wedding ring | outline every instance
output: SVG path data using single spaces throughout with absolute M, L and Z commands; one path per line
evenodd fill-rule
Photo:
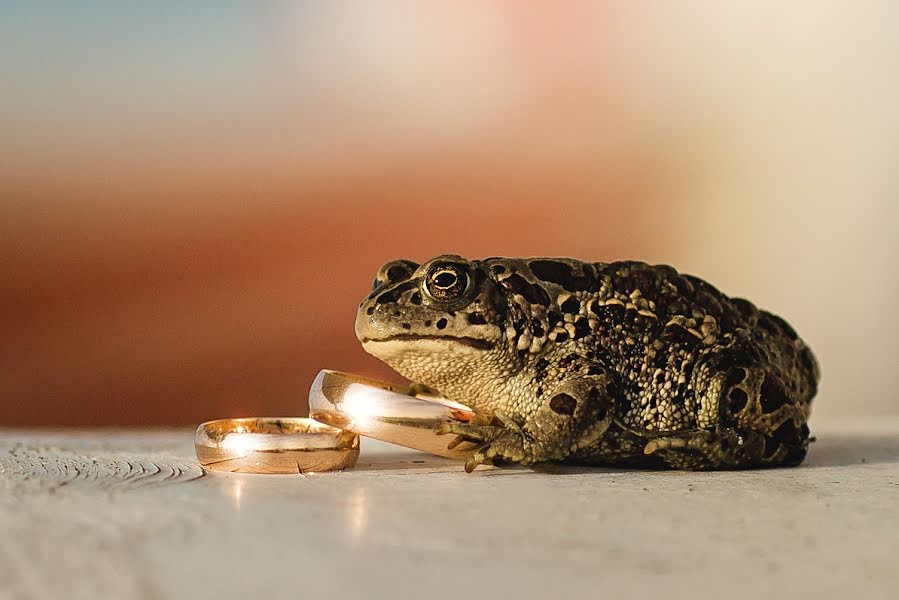
M 441 397 L 421 394 L 415 397 L 397 386 L 351 374 L 322 369 L 312 384 L 309 396 L 309 408 L 311 418 L 334 427 L 383 441 L 454 459 L 467 460 L 478 448 L 477 444 L 462 442 L 452 448 L 447 448 L 453 436 L 438 436 L 433 430 L 438 424 L 455 421 L 483 424 L 489 423 L 491 418 L 478 415 L 469 408 Z
M 246 473 L 291 474 L 339 470 L 351 467 L 355 464 L 359 454 L 359 439 L 356 434 L 326 425 L 308 418 L 236 418 L 211 421 L 201 424 L 195 433 L 195 448 L 200 464 L 207 469 Z

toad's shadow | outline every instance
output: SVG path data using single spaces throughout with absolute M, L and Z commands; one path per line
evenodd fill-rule
M 817 436 L 816 441 L 810 444 L 808 456 L 801 468 L 839 467 L 868 464 L 899 464 L 899 434 L 877 433 L 827 433 Z M 539 465 L 536 470 L 556 474 L 574 474 L 586 472 L 590 470 L 625 471 L 629 469 L 608 469 L 562 465 Z
M 817 441 L 811 444 L 808 456 L 804 466 L 808 468 L 843 466 L 862 464 L 899 463 L 899 434 L 871 433 L 826 433 L 817 436 Z
M 386 453 L 376 451 L 369 454 L 362 454 L 355 466 L 346 472 L 397 471 L 407 471 L 411 473 L 441 472 L 455 470 L 462 470 L 462 462 L 410 450 Z
M 899 463 L 899 434 L 875 433 L 823 433 L 810 446 L 808 457 L 801 468 L 841 467 L 854 465 Z M 393 451 L 384 452 L 385 444 L 378 443 L 373 453 L 363 453 L 353 471 L 404 471 L 410 474 L 417 473 L 453 472 L 462 471 L 462 462 L 395 447 Z M 482 476 L 500 476 L 538 472 L 560 475 L 596 472 L 624 472 L 636 470 L 656 470 L 546 464 L 527 467 L 505 467 L 499 468 L 484 466 L 474 472 Z

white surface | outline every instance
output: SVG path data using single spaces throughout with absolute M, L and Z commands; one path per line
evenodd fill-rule
M 546 472 L 488 469 L 466 476 L 460 464 L 366 440 L 358 466 L 350 472 L 302 476 L 273 476 L 212 473 L 203 477 L 193 457 L 191 432 L 0 433 L 0 597 L 5 598 L 434 598 L 515 597 L 600 598 L 660 596 L 666 598 L 899 598 L 899 420 L 812 427 L 818 438 L 805 465 L 797 469 L 710 473 L 650 472 L 553 468 Z

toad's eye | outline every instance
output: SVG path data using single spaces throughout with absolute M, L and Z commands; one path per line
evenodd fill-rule
M 425 292 L 435 300 L 442 302 L 453 301 L 462 297 L 468 289 L 469 283 L 469 277 L 466 271 L 455 265 L 437 265 L 428 272 L 425 281 Z
M 454 287 L 458 282 L 458 276 L 456 273 L 448 271 L 443 271 L 436 274 L 432 279 L 432 283 L 434 287 L 445 290 Z

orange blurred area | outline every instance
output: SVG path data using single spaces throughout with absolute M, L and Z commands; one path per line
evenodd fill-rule
M 4 241 L 4 257 L 16 256 L 6 267 L 14 275 L 2 301 L 4 366 L 3 397 L 29 397 L 35 401 L 16 403 L 4 419 L 16 423 L 142 424 L 189 423 L 214 415 L 301 414 L 308 385 L 318 368 L 332 367 L 387 377 L 388 372 L 360 350 L 352 329 L 356 305 L 366 295 L 380 262 L 403 255 L 421 260 L 450 250 L 476 256 L 500 253 L 533 255 L 546 243 L 554 248 L 579 250 L 566 234 L 592 235 L 588 225 L 540 200 L 553 197 L 554 182 L 535 179 L 527 190 L 512 181 L 457 184 L 446 177 L 412 177 L 398 191 L 388 182 L 364 178 L 338 185 L 319 201 L 259 203 L 224 208 L 211 206 L 199 215 L 184 215 L 171 208 L 135 223 L 129 215 L 105 215 L 102 224 L 41 223 L 42 232 Z M 498 186 L 499 193 L 519 198 L 515 205 L 469 201 L 483 185 Z M 620 233 L 598 229 L 592 249 L 599 256 L 615 252 Z M 640 208 L 639 196 L 629 208 L 610 206 L 605 216 L 617 219 Z M 417 199 L 441 190 L 427 211 Z M 323 194 L 319 190 L 301 188 L 285 197 Z M 532 217 L 538 219 L 538 228 L 529 228 Z
M 0 425 L 181 425 L 222 417 L 304 414 L 307 388 L 319 368 L 332 368 L 397 379 L 360 348 L 353 333 L 354 313 L 380 263 L 400 257 L 422 260 L 448 251 L 468 256 L 565 255 L 590 260 L 633 258 L 673 264 L 774 310 L 790 320 L 818 353 L 825 373 L 820 413 L 894 413 L 882 375 L 891 368 L 895 310 L 896 151 L 899 134 L 895 8 L 886 2 L 862 9 L 822 2 L 810 16 L 768 2 L 741 8 L 707 4 L 677 11 L 648 3 L 535 5 L 526 10 L 497 4 L 441 3 L 377 9 L 364 4 L 267 3 L 264 8 L 207 2 L 181 9 L 111 7 L 89 2 L 82 10 L 27 6 L 11 9 L 0 30 L 10 71 L 0 112 L 0 404 Z

